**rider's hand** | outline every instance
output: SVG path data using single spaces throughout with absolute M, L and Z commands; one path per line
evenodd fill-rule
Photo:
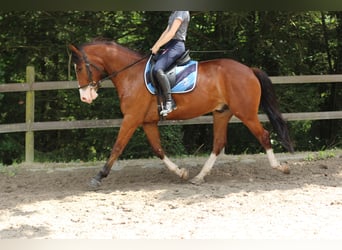
M 157 54 L 160 48 L 155 45 L 151 48 L 151 51 L 153 55 Z

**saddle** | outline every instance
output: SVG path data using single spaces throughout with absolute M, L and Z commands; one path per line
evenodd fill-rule
M 189 50 L 187 50 L 171 65 L 166 69 L 165 73 L 169 80 L 172 93 L 186 93 L 194 89 L 196 84 L 197 74 L 197 68 L 198 62 L 191 59 Z M 147 88 L 151 94 L 158 94 L 160 93 L 159 89 L 159 85 L 157 80 L 153 75 L 153 68 L 157 59 L 158 54 L 154 56 L 151 56 L 146 65 L 144 74 L 145 84 Z
M 165 70 L 165 74 L 166 74 L 169 80 L 171 89 L 176 85 L 176 73 L 175 68 L 178 66 L 182 66 L 188 63 L 191 59 L 190 54 L 190 50 L 186 50 L 178 59 Z M 158 58 L 158 54 L 153 56 L 152 55 L 150 62 L 150 69 L 149 73 L 150 79 L 154 87 L 154 88 L 158 89 L 158 82 L 155 78 L 153 74 L 153 68 Z

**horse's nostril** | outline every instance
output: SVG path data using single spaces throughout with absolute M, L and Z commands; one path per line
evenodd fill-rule
M 91 104 L 92 103 L 92 99 L 90 98 L 85 97 L 81 97 L 81 101 L 86 103 Z

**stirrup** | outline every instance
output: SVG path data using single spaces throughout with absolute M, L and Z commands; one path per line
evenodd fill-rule
M 167 116 L 171 111 L 172 113 L 172 111 L 177 109 L 177 107 L 174 101 L 173 100 L 171 101 L 167 101 L 164 109 L 164 106 L 163 108 L 160 112 L 160 115 L 165 116 Z

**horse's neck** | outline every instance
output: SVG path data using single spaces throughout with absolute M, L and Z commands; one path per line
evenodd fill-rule
M 119 46 L 110 46 L 107 51 L 107 52 L 105 56 L 109 59 L 103 62 L 106 63 L 106 67 L 108 67 L 112 72 L 119 71 L 123 69 L 141 58 L 138 54 L 133 51 L 131 51 L 128 49 L 123 48 Z
M 127 85 L 127 77 L 132 78 L 132 74 L 127 74 L 128 71 L 131 70 L 131 66 L 142 58 L 142 56 L 135 52 L 120 46 L 109 46 L 102 55 L 98 55 L 102 57 L 103 65 L 108 74 L 118 73 L 113 80 L 113 84 L 114 84 L 116 89 L 120 95 L 124 95 L 123 91 L 127 91 L 127 87 L 122 87 Z M 131 81 L 130 86 L 135 83 L 135 81 Z

